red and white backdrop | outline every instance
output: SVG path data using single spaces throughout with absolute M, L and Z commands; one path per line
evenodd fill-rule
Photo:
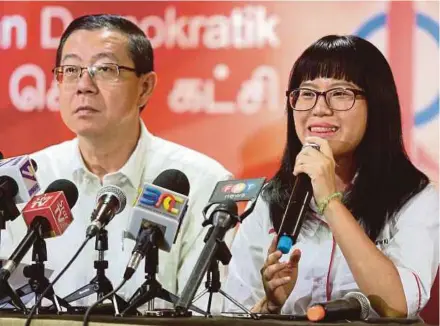
M 4 2 L 0 8 L 0 151 L 9 156 L 32 152 L 47 146 L 74 137 L 63 124 L 58 113 L 57 90 L 50 71 L 54 65 L 56 48 L 63 30 L 74 17 L 86 14 L 107 12 L 125 16 L 138 24 L 148 35 L 155 49 L 156 70 L 159 77 L 159 83 L 152 99 L 142 115 L 149 129 L 158 136 L 177 142 L 204 153 L 218 160 L 238 177 L 271 176 L 278 165 L 285 139 L 285 91 L 291 66 L 303 50 L 315 40 L 327 34 L 356 34 L 369 40 L 381 49 L 392 66 L 401 100 L 406 148 L 414 163 L 434 181 L 438 183 L 439 43 L 439 3 L 434 1 L 372 2 L 323 1 L 311 2 L 52 2 Z M 438 290 L 433 294 L 436 298 L 426 316 L 438 323 Z

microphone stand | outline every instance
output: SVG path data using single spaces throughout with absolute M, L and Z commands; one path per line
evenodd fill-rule
M 255 202 L 251 205 L 249 210 L 244 213 L 241 219 L 236 212 L 236 205 L 234 202 L 235 209 L 235 213 L 232 212 L 230 203 L 226 201 L 223 206 L 221 205 L 213 211 L 209 218 L 202 223 L 202 226 L 212 225 L 205 237 L 205 245 L 193 271 L 183 291 L 180 299 L 176 304 L 176 311 L 182 315 L 179 316 L 184 316 L 193 300 L 197 290 L 206 272 L 208 272 L 207 281 L 205 284 L 206 289 L 196 298 L 198 299 L 206 293 L 209 292 L 208 308 L 205 317 L 211 317 L 211 305 L 213 293 L 219 293 L 229 300 L 254 319 L 257 319 L 256 315 L 252 313 L 242 305 L 222 290 L 220 288 L 220 273 L 218 269 L 218 260 L 227 265 L 231 259 L 232 255 L 224 241 L 225 233 L 236 226 L 237 223 L 242 221 L 245 216 L 249 215 L 253 209 Z M 214 203 L 203 209 L 205 214 Z
M 3 298 L 2 300 L 3 304 L 10 302 L 15 308 L 16 309 L 24 313 L 25 314 L 27 314 L 27 309 L 25 305 L 17 293 L 10 285 L 7 280 L 0 280 L 0 294 Z M 4 309 L 7 310 L 11 310 L 9 309 Z
M 147 250 L 145 256 L 145 281 L 138 289 L 129 300 L 129 304 L 121 314 L 121 316 L 128 314 L 135 314 L 137 308 L 146 303 L 148 311 L 154 311 L 154 299 L 159 298 L 168 302 L 174 304 L 178 301 L 178 297 L 163 288 L 156 278 L 156 274 L 158 270 L 159 258 L 159 250 L 158 245 L 159 239 L 163 236 L 161 230 L 155 226 L 150 226 L 148 229 L 150 230 Z M 203 310 L 191 305 L 191 309 L 202 314 L 204 314 Z M 190 317 L 192 315 L 190 311 L 186 311 L 186 316 Z M 171 316 L 176 316 L 171 309 L 170 312 Z M 166 317 L 171 317 L 167 315 Z
M 114 290 L 110 280 L 105 276 L 105 271 L 108 267 L 108 261 L 104 259 L 104 251 L 108 250 L 108 232 L 103 228 L 98 231 L 95 242 L 95 248 L 98 252 L 98 260 L 94 260 L 94 267 L 96 270 L 96 276 L 86 285 L 66 296 L 64 300 L 69 303 L 96 293 L 98 300 L 112 291 Z M 120 308 L 124 309 L 127 305 L 126 301 L 115 293 L 111 299 L 115 313 L 115 314 L 119 314 Z
M 197 296 L 196 300 L 203 296 L 205 293 L 209 292 L 209 297 L 207 309 L 204 317 L 212 317 L 210 313 L 213 293 L 219 293 L 232 302 L 255 320 L 256 316 L 226 293 L 220 289 L 221 285 L 218 264 L 220 260 L 224 265 L 228 264 L 232 256 L 224 240 L 225 235 L 227 231 L 235 227 L 236 224 L 242 220 L 238 215 L 214 210 L 208 219 L 203 222 L 202 226 L 212 225 L 204 240 L 206 243 L 193 271 L 208 271 L 206 286 L 206 288 L 201 294 Z M 189 306 L 193 301 L 196 292 L 203 278 L 205 273 L 195 273 L 193 272 L 190 277 L 182 293 L 181 298 L 176 305 L 176 311 L 180 313 L 180 316 L 184 316 Z M 246 211 L 244 216 L 248 215 L 251 211 Z M 204 212 L 210 207 L 208 205 Z
M 228 294 L 221 289 L 220 273 L 218 263 L 219 265 L 219 260 L 224 266 L 228 265 L 232 257 L 229 249 L 224 241 L 216 239 L 218 240 L 218 247 L 214 257 L 211 262 L 208 268 L 207 273 L 207 280 L 205 283 L 205 290 L 198 295 L 194 298 L 193 302 L 195 302 L 205 295 L 207 292 L 209 295 L 205 317 L 212 317 L 211 313 L 211 309 L 212 299 L 214 293 L 218 293 L 229 300 L 233 303 L 238 307 L 248 314 L 251 314 L 249 310 Z M 209 229 L 209 230 L 204 239 L 205 243 L 207 242 L 213 232 L 214 226 Z
M 39 236 L 33 246 L 32 256 L 33 264 L 23 268 L 23 275 L 29 279 L 27 284 L 16 290 L 17 295 L 21 298 L 35 292 L 35 302 L 37 302 L 43 292 L 50 283 L 46 276 L 44 274 L 44 262 L 47 261 L 47 252 L 45 240 L 40 236 Z M 52 288 L 45 294 L 45 298 L 51 300 L 53 304 L 48 308 L 49 312 L 54 305 L 57 312 L 61 312 L 61 307 L 66 308 L 69 312 L 72 307 L 63 299 L 57 296 Z M 0 304 L 11 303 L 11 297 L 0 300 Z M 37 309 L 41 309 L 40 305 Z

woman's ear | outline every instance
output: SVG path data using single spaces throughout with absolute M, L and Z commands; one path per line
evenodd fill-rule
M 157 74 L 154 72 L 150 72 L 141 76 L 139 82 L 139 86 L 140 90 L 138 107 L 144 107 L 152 95 L 157 83 Z

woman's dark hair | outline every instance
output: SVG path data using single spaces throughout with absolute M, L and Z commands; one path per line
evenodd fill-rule
M 368 109 L 367 116 L 367 126 L 365 134 L 354 154 L 357 167 L 357 176 L 351 188 L 344 198 L 347 207 L 361 224 L 370 238 L 375 241 L 386 221 L 390 218 L 414 195 L 424 189 L 429 182 L 428 178 L 411 163 L 405 151 L 403 143 L 400 108 L 396 87 L 390 66 L 380 51 L 368 41 L 355 36 L 343 36 L 329 35 L 320 39 L 305 50 L 295 63 L 290 74 L 288 90 L 298 88 L 303 81 L 322 77 L 346 80 L 355 84 L 365 91 Z M 286 103 L 287 117 L 287 140 L 280 168 L 266 186 L 263 193 L 263 198 L 269 205 L 272 222 L 277 231 L 280 226 L 281 219 L 294 183 L 293 170 L 295 158 L 302 149 L 302 145 L 295 130 L 293 114 L 287 99 Z

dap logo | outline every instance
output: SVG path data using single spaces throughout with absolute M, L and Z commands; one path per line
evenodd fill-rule
M 439 23 L 428 15 L 416 10 L 415 2 L 391 2 L 388 12 L 381 12 L 373 16 L 366 21 L 353 33 L 365 39 L 374 39 L 376 32 L 386 31 L 388 36 L 388 52 L 393 53 L 390 64 L 394 65 L 395 69 L 399 71 L 399 77 L 406 76 L 408 71 L 408 80 L 399 80 L 403 88 L 402 93 L 405 98 L 404 102 L 409 103 L 410 107 L 403 107 L 402 116 L 403 120 L 407 122 L 407 133 L 410 132 L 406 145 L 410 156 L 414 159 L 416 164 L 430 172 L 432 179 L 438 179 L 438 159 L 435 147 L 426 147 L 434 141 L 436 145 L 436 140 L 426 139 L 422 141 L 420 137 L 437 137 L 438 127 L 437 121 L 439 113 L 438 69 L 427 69 L 426 61 L 433 59 L 438 60 L 439 38 Z M 421 87 L 413 82 L 419 80 L 423 78 L 424 83 L 431 81 L 436 87 Z M 405 60 L 393 62 L 394 57 L 407 56 Z M 401 39 L 404 33 L 413 35 L 407 39 Z M 437 56 L 432 55 L 433 49 L 437 49 Z M 415 129 L 419 136 L 411 131 Z M 416 58 L 424 58 L 422 62 Z M 419 95 L 421 88 L 423 96 Z M 417 99 L 416 104 L 413 99 Z
M 413 122 L 416 127 L 422 126 L 434 120 L 439 115 L 439 94 L 437 93 L 429 103 L 415 114 Z M 372 36 L 372 34 L 381 29 L 387 27 L 387 23 L 388 17 L 386 13 L 379 13 L 368 20 L 358 28 L 355 34 L 363 38 L 367 39 Z M 427 15 L 420 13 L 415 13 L 415 23 L 417 28 L 429 35 L 432 41 L 436 43 L 437 47 L 439 46 L 439 24 Z M 407 5 L 413 5 L 409 1 Z M 407 24 L 407 22 L 402 22 L 402 24 Z
M 184 202 L 183 198 L 159 188 L 152 186 L 146 186 L 143 190 L 139 200 L 139 203 L 146 206 L 151 206 L 156 208 L 160 210 L 164 210 L 174 215 L 178 215 L 180 211 L 180 207 Z

